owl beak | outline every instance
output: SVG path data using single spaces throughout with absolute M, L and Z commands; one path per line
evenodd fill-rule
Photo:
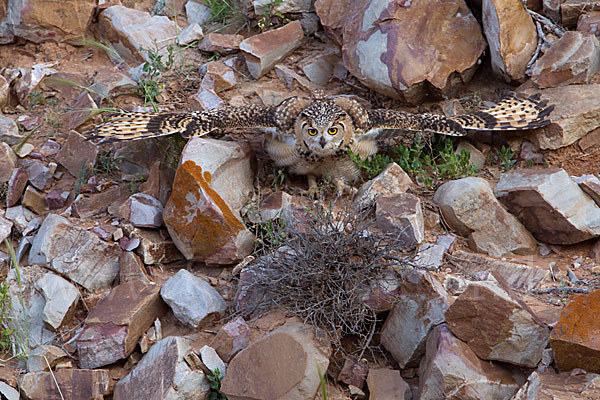
M 321 137 L 319 141 L 320 144 L 322 148 L 324 148 L 326 144 L 325 138 L 323 137 Z

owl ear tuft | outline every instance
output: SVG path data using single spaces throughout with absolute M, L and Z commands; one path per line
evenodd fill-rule
M 281 102 L 275 109 L 275 118 L 281 130 L 286 131 L 292 129 L 296 120 L 302 111 L 311 104 L 310 100 L 299 97 L 291 97 Z
M 345 111 L 349 115 L 353 122 L 355 129 L 365 131 L 365 132 L 369 129 L 370 125 L 369 117 L 366 109 L 357 101 L 353 99 L 346 97 L 337 97 L 333 99 L 334 103 Z

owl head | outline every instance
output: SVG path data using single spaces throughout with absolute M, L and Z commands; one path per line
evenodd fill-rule
M 295 130 L 298 140 L 303 141 L 307 148 L 314 154 L 320 156 L 326 156 L 333 153 L 344 144 L 346 138 L 351 138 L 353 126 L 351 118 L 346 111 L 331 101 L 316 101 L 311 104 L 302 110 L 298 116 L 295 123 Z

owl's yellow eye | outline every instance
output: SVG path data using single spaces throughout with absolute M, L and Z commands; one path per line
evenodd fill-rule
M 329 134 L 334 135 L 338 132 L 338 128 L 336 127 L 330 127 L 328 130 L 328 132 Z
M 307 131 L 309 135 L 314 136 L 316 135 L 318 131 L 316 130 L 318 129 L 312 128 L 308 128 Z

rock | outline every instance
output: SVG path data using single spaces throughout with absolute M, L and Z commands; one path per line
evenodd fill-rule
M 314 7 L 322 25 L 330 38 L 338 45 L 342 45 L 342 29 L 344 25 L 345 19 L 348 13 L 351 9 L 349 0 L 338 1 L 324 0 L 315 0 Z
M 113 400 L 143 399 L 147 400 L 182 399 L 202 399 L 207 398 L 210 387 L 208 380 L 202 371 L 192 370 L 183 358 L 192 351 L 191 340 L 181 337 L 172 336 L 161 340 L 152 346 L 131 372 L 115 384 Z
M 59 369 L 54 372 L 31 372 L 24 375 L 19 379 L 19 386 L 25 399 L 60 399 L 64 397 L 66 399 L 104 399 L 104 395 L 108 395 L 109 381 L 109 375 L 107 370 L 71 369 Z M 59 394 L 57 386 L 62 390 Z
M 16 123 L 13 119 L 0 115 L 0 142 L 4 142 L 9 145 L 15 145 L 19 143 L 23 140 L 24 136 L 20 134 L 18 127 Z
M 367 364 L 356 360 L 353 356 L 347 356 L 344 363 L 343 367 L 338 375 L 337 380 L 346 384 L 361 389 L 364 385 L 365 379 L 369 371 Z
M 481 255 L 465 252 L 460 250 L 453 253 L 453 260 L 460 265 L 459 272 L 470 275 L 474 275 L 481 272 L 488 271 L 499 275 L 509 284 L 512 289 L 519 291 L 528 291 L 535 288 L 550 275 L 550 271 L 538 267 L 485 257 Z
M 479 252 L 484 252 L 495 257 L 500 257 L 512 254 L 534 254 L 537 246 L 534 238 L 516 218 L 504 210 L 495 198 L 489 185 L 483 178 L 469 177 L 453 181 L 447 182 L 439 187 L 434 196 L 434 201 L 440 206 L 440 210 L 447 224 L 459 234 L 467 237 L 470 247 Z
M 49 63 L 41 63 L 33 65 L 31 68 L 19 68 L 20 75 L 21 75 L 14 86 L 15 93 L 21 105 L 25 106 L 30 105 L 32 92 L 37 89 L 41 81 L 47 76 L 57 73 L 58 71 L 52 68 L 57 65 L 57 62 L 51 62 Z
M 573 181 L 577 183 L 585 193 L 587 193 L 595 202 L 600 207 L 600 179 L 594 175 L 584 175 L 580 177 L 571 177 Z
M 288 89 L 293 90 L 295 89 L 295 83 L 298 83 L 302 87 L 310 91 L 313 91 L 319 87 L 306 78 L 300 75 L 291 69 L 281 64 L 277 64 L 275 67 L 275 71 L 279 79 L 281 79 Z M 276 105 L 280 103 L 284 99 L 289 97 L 289 93 L 272 91 L 272 90 L 268 92 L 276 96 L 266 96 L 259 91 L 257 92 L 265 104 Z M 269 98 L 273 100 L 265 102 L 265 98 Z
M 0 75 L 0 109 L 3 109 L 6 105 L 8 101 L 9 97 L 10 89 L 10 85 L 8 81 L 4 76 Z M 2 30 L 1 26 L 2 24 L 0 22 L 0 31 Z
M 206 367 L 209 371 L 213 372 L 217 370 L 220 371 L 218 375 L 221 380 L 226 374 L 226 367 L 225 363 L 221 359 L 213 348 L 205 345 L 199 351 L 202 362 Z
M 447 234 L 445 235 L 438 235 L 436 238 L 436 244 L 441 246 L 443 247 L 445 252 L 448 253 L 452 253 L 455 244 L 457 239 L 457 237 L 452 234 Z
M 200 88 L 196 94 L 191 97 L 191 101 L 198 106 L 199 110 L 209 110 L 220 107 L 224 106 L 224 102 L 212 89 Z
M 178 37 L 178 41 L 179 45 L 184 45 L 189 44 L 195 41 L 198 41 L 202 39 L 204 35 L 202 28 L 199 24 L 195 22 L 185 28 L 179 33 Z M 189 3 L 193 1 L 187 2 Z
M 8 144 L 4 142 L 0 142 L 0 183 L 8 182 L 16 166 L 17 162 L 17 158 L 13 150 Z
M 280 28 L 264 32 L 250 37 L 244 40 L 240 43 L 239 47 L 244 53 L 248 69 L 253 78 L 257 79 L 265 74 L 276 64 L 285 58 L 299 47 L 304 36 L 301 25 L 299 21 L 293 21 Z
M 540 90 L 524 90 L 525 94 L 541 93 L 541 98 L 556 106 L 550 115 L 551 124 L 545 127 L 536 129 L 529 138 L 538 147 L 543 150 L 550 149 L 554 150 L 571 144 L 591 133 L 597 128 L 600 117 L 600 84 L 590 84 L 586 85 L 578 85 L 564 86 Z
M 126 252 L 130 252 L 138 248 L 140 244 L 140 239 L 135 237 L 130 238 L 124 237 L 123 237 L 118 240 L 120 248 Z
M 399 295 L 401 281 L 398 277 L 393 265 L 384 270 L 364 288 L 358 290 L 359 299 L 369 308 L 379 313 L 391 310 Z
M 150 61 L 148 52 L 152 51 L 162 55 L 165 60 L 168 56 L 166 44 L 172 41 L 177 35 L 175 23 L 165 16 L 152 16 L 147 13 L 135 10 L 118 5 L 114 5 L 105 9 L 99 16 L 99 29 L 104 39 L 112 43 L 115 49 L 124 60 L 133 64 Z
M 210 345 L 225 362 L 229 362 L 239 351 L 245 348 L 248 344 L 250 336 L 250 328 L 241 316 L 224 325 L 220 328 L 215 338 L 211 341 Z
M 202 3 L 190 0 L 185 5 L 186 14 L 188 22 L 190 26 L 195 23 L 201 26 L 205 24 L 211 17 L 211 9 L 203 4 Z
M 98 109 L 98 103 L 94 99 L 90 93 L 86 92 L 81 94 L 77 101 L 73 105 L 73 110 L 69 112 L 65 115 L 65 123 L 68 129 L 72 130 L 76 129 L 98 114 L 97 107 Z
M 537 34 L 535 24 L 520 0 L 482 0 L 483 29 L 489 45 L 493 71 L 503 77 L 508 81 L 525 79 L 526 68 L 537 47 Z
M 376 200 L 376 226 L 384 232 L 389 233 L 398 233 L 399 237 L 403 242 L 406 247 L 413 247 L 420 243 L 424 238 L 424 229 L 423 214 L 420 200 L 417 196 L 407 193 L 402 193 L 389 197 L 383 197 Z
M 424 244 L 419 245 L 414 262 L 416 266 L 423 269 L 436 270 L 440 268 L 443 262 L 444 255 L 446 251 L 445 247 L 441 245 L 426 243 L 422 243 Z
M 518 302 L 512 298 L 510 294 L 492 282 L 471 282 L 466 289 L 445 312 L 446 319 L 448 326 L 457 337 L 468 344 L 471 349 L 482 359 L 500 361 L 527 367 L 535 367 L 540 362 L 543 351 L 548 342 L 549 329 Z
M 110 188 L 100 193 L 96 193 L 92 194 L 88 197 L 80 195 L 72 202 L 71 207 L 72 215 L 77 218 L 89 218 L 106 212 L 109 207 L 113 204 L 121 205 L 131 194 L 131 189 L 129 184 L 121 184 Z
M 314 83 L 324 87 L 333 75 L 335 65 L 340 61 L 339 50 L 336 48 L 331 52 L 335 54 L 327 54 L 328 52 L 316 58 L 311 60 L 306 64 L 301 67 L 305 75 Z
M 147 275 L 145 270 L 145 266 L 137 255 L 131 252 L 124 252 L 121 256 L 119 260 L 119 279 L 121 283 L 130 282 L 128 281 L 138 280 L 144 283 L 150 283 L 150 280 Z
M 550 336 L 550 343 L 553 350 L 556 366 L 562 371 L 567 372 L 575 368 L 581 368 L 588 372 L 600 373 L 600 345 L 596 339 L 600 334 L 600 321 L 596 317 L 600 304 L 600 290 L 595 290 L 587 294 L 573 295 L 562 311 L 559 319 Z
M 237 35 L 213 33 L 208 33 L 198 45 L 199 50 L 212 53 L 213 52 L 224 54 L 234 53 L 240 49 L 240 45 L 245 38 L 241 35 Z
M 399 297 L 385 323 L 381 331 L 381 344 L 390 352 L 401 368 L 411 365 L 418 361 L 425 351 L 425 343 L 428 334 L 433 327 L 445 321 L 444 313 L 449 306 L 447 299 L 447 293 L 440 283 L 431 275 L 427 272 L 413 269 L 402 284 Z
M 600 375 L 588 373 L 586 374 L 571 374 L 567 372 L 558 374 L 552 371 L 535 371 L 528 377 L 527 381 L 511 399 L 512 400 L 547 399 L 565 399 L 582 400 L 600 398 Z
M 559 22 L 561 19 L 560 7 L 564 0 L 542 0 L 543 4 L 543 15 L 548 17 L 553 21 Z
M 61 209 L 65 207 L 71 193 L 69 190 L 64 190 L 59 189 L 48 192 L 45 196 L 45 200 L 49 210 L 56 210 Z
M 363 209 L 373 204 L 378 197 L 389 197 L 406 192 L 415 185 L 410 178 L 397 163 L 391 163 L 376 177 L 364 183 L 360 188 L 353 203 L 354 209 Z
M 28 175 L 29 181 L 35 188 L 43 191 L 48 187 L 51 182 L 53 175 L 52 171 L 45 165 L 41 162 L 37 161 L 32 161 L 24 165 Z
M 0 381 L 0 394 L 8 400 L 20 400 L 20 393 L 14 388 L 6 383 L 2 381 Z
M 170 195 L 175 173 L 176 170 L 158 161 L 154 163 L 150 169 L 148 179 L 140 185 L 140 190 L 141 192 L 152 196 L 160 201 L 164 205 L 166 204 Z
M 459 276 L 451 274 L 446 274 L 444 281 L 444 287 L 451 295 L 457 296 L 461 294 L 465 291 L 468 284 L 466 280 Z
M 469 164 L 474 165 L 476 168 L 481 169 L 483 168 L 486 160 L 486 157 L 473 145 L 466 141 L 460 141 L 457 146 L 455 152 L 455 154 L 459 157 L 463 149 L 469 153 Z
M 176 318 L 181 322 L 197 330 L 207 317 L 223 316 L 227 305 L 221 296 L 210 284 L 203 280 L 182 269 L 165 283 L 161 290 L 161 295 L 163 299 L 173 311 Z
M 544 243 L 557 244 L 574 244 L 600 235 L 600 208 L 593 200 L 588 197 L 576 183 L 572 181 L 564 170 L 556 168 L 546 169 L 525 169 L 512 171 L 502 174 L 494 192 L 498 198 L 508 209 L 512 214 L 517 215 L 530 232 L 538 239 Z
M 598 37 L 600 36 L 599 24 L 600 22 L 600 11 L 593 11 L 587 12 L 587 11 L 580 15 L 578 20 L 576 29 L 578 32 L 589 33 Z
M 29 264 L 39 264 L 55 271 L 81 285 L 86 289 L 91 291 L 110 286 L 118 274 L 118 259 L 121 252 L 118 248 L 108 245 L 92 233 L 80 227 L 72 225 L 65 217 L 49 213 L 33 241 L 28 260 Z
M 136 82 L 127 75 L 123 73 L 115 67 L 100 67 L 94 77 L 94 83 L 89 86 L 93 100 L 96 104 L 100 104 L 103 99 L 112 98 L 122 95 L 129 94 L 136 91 L 138 86 Z
M 26 207 L 30 209 L 39 215 L 43 214 L 47 210 L 47 206 L 44 194 L 40 192 L 31 186 L 28 186 L 24 194 L 22 203 Z
M 170 198 L 163 213 L 164 220 L 175 245 L 188 260 L 202 261 L 208 264 L 228 264 L 242 259 L 251 252 L 254 244 L 254 236 L 244 227 L 239 215 L 240 208 L 246 203 L 253 188 L 253 171 L 251 165 L 252 154 L 249 146 L 243 143 L 226 142 L 195 137 L 189 140 L 183 151 Z
M 252 0 L 254 11 L 256 15 L 262 15 L 266 13 L 273 12 L 282 14 L 289 13 L 305 13 L 313 10 L 312 0 L 284 0 L 277 3 L 273 6 L 272 0 Z
M 464 2 L 459 0 L 450 3 L 437 0 L 431 0 L 399 4 L 395 1 L 360 0 L 346 4 L 345 18 L 341 24 L 343 28 L 343 54 L 345 67 L 366 86 L 388 96 L 399 98 L 415 105 L 426 96 L 429 87 L 437 94 L 448 97 L 464 82 L 468 82 L 474 74 L 478 61 L 486 46 L 477 21 Z M 318 15 L 323 15 L 323 9 L 332 3 L 315 5 Z M 337 16 L 323 22 L 326 26 L 333 21 L 335 27 L 339 24 Z M 332 15 L 332 10 L 325 14 Z
M 370 394 L 369 400 L 412 400 L 412 395 L 411 390 L 408 384 L 402 379 L 400 371 L 388 369 L 370 369 L 367 378 L 367 383 Z
M 316 394 L 320 385 L 320 374 L 327 370 L 331 350 L 328 343 L 318 341 L 314 334 L 314 327 L 304 325 L 300 323 L 290 323 L 274 330 L 269 334 L 240 352 L 230 362 L 220 390 L 231 400 L 271 398 L 276 399 L 312 399 Z
M 25 3 L 10 3 L 7 10 L 11 20 L 11 27 L 14 35 L 36 43 L 48 41 L 77 43 L 84 38 L 87 27 L 92 17 L 96 3 L 92 0 L 69 0 L 57 3 L 36 0 Z M 63 17 L 69 14 L 69 18 Z
M 49 329 L 53 331 L 58 331 L 61 326 L 70 321 L 74 314 L 80 295 L 78 289 L 68 281 L 57 275 L 52 273 L 47 273 L 39 280 L 35 282 L 35 286 L 43 295 L 46 301 L 44 306 L 42 318 L 44 322 Z
M 141 193 L 135 193 L 119 208 L 121 216 L 137 227 L 152 228 L 159 228 L 163 223 L 163 206 L 157 199 L 149 195 Z
M 98 153 L 98 146 L 89 141 L 85 141 L 85 137 L 75 131 L 70 131 L 66 141 L 64 142 L 60 151 L 56 157 L 56 161 L 66 168 L 68 172 L 76 178 L 82 175 L 82 171 L 86 170 L 91 171 L 95 164 Z
M 47 371 L 50 368 L 54 368 L 59 363 L 67 360 L 69 356 L 64 350 L 59 347 L 51 345 L 43 345 L 37 347 L 30 352 L 27 361 L 27 372 Z
M 47 329 L 43 321 L 43 313 L 46 301 L 41 293 L 34 287 L 34 283 L 41 278 L 44 274 L 40 268 L 36 266 L 20 266 L 20 276 L 17 277 L 16 269 L 12 268 L 8 271 L 8 275 L 6 279 L 8 286 L 8 290 L 6 296 L 8 303 L 5 322 L 6 328 L 12 330 L 15 339 L 24 345 L 34 348 L 44 344 L 51 343 L 56 339 L 54 333 Z M 21 298 L 24 302 L 21 304 Z
M 8 182 L 7 197 L 6 196 L 7 207 L 12 207 L 16 205 L 19 201 L 24 191 L 28 181 L 28 176 L 26 170 L 21 168 L 15 168 L 12 172 L 11 176 Z
M 600 43 L 596 37 L 590 34 L 583 34 L 579 32 L 571 31 L 566 31 L 563 37 L 554 42 L 550 48 L 545 52 L 543 56 L 536 61 L 531 71 L 532 81 L 536 83 L 538 87 L 544 88 L 575 84 L 589 83 L 590 79 L 600 68 Z
M 138 280 L 128 282 L 122 283 L 116 287 L 91 310 L 85 322 L 84 328 L 76 340 L 79 358 L 79 365 L 83 368 L 97 368 L 127 357 L 134 350 L 138 340 L 148 329 L 156 319 L 164 314 L 167 309 L 160 296 L 160 285 L 147 285 Z
M 508 399 L 517 391 L 524 380 L 519 372 L 478 358 L 468 345 L 456 338 L 445 324 L 435 326 L 427 339 L 426 354 L 419 368 L 419 386 L 420 400 L 436 400 L 444 398 L 469 399 Z
M 566 0 L 560 3 L 561 19 L 562 25 L 566 28 L 570 28 L 575 27 L 580 16 L 584 11 L 600 11 L 600 5 L 597 1 L 575 0 Z
M 6 209 L 5 218 L 13 222 L 14 226 L 18 232 L 22 233 L 26 228 L 31 220 L 37 217 L 33 212 L 22 206 L 15 206 Z
M 182 255 L 178 250 L 174 243 L 163 230 L 164 234 L 155 230 L 145 229 L 134 229 L 131 233 L 133 239 L 139 239 L 139 247 L 136 246 L 136 252 L 141 257 L 144 264 L 153 265 L 160 263 L 168 263 L 183 259 Z
M 590 250 L 589 255 L 589 257 L 594 259 L 598 262 L 600 262 L 600 240 L 597 240 L 594 244 Z
M 0 243 L 4 241 L 4 239 L 10 236 L 12 230 L 13 224 L 11 221 L 0 216 Z
M 227 66 L 221 61 L 213 61 L 206 64 L 206 72 L 201 82 L 201 88 L 210 89 L 216 92 L 220 92 L 234 87 L 238 84 L 233 69 Z
M 532 143 L 528 141 L 523 141 L 521 146 L 521 150 L 519 156 L 520 159 L 524 160 L 527 164 L 531 162 L 538 165 L 543 165 L 545 162 L 544 155 L 540 153 L 536 153 L 539 149 L 534 150 L 534 147 Z

